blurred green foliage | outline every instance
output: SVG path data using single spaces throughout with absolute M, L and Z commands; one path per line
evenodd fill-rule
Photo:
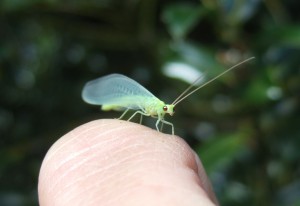
M 0 137 L 0 205 L 37 205 L 37 178 L 42 159 L 51 145 L 61 136 L 73 128 L 92 119 L 116 117 L 120 114 L 99 112 L 98 108 L 83 103 L 80 96 L 82 87 L 86 81 L 111 73 L 122 73 L 135 79 L 163 100 L 170 102 L 186 88 L 189 83 L 169 76 L 181 76 L 166 70 L 167 65 L 181 65 L 181 73 L 190 74 L 182 65 L 189 66 L 197 72 L 213 77 L 225 69 L 250 56 L 255 56 L 256 60 L 246 64 L 224 76 L 179 104 L 175 115 L 171 120 L 175 126 L 175 132 L 182 137 L 198 152 L 211 179 L 221 205 L 300 205 L 300 110 L 299 104 L 300 84 L 300 18 L 298 1 L 260 0 L 196 0 L 166 1 L 144 0 L 143 1 L 93 0 L 60 1 L 56 0 L 1 0 L 0 5 Z M 144 122 L 150 127 L 155 127 L 150 119 Z

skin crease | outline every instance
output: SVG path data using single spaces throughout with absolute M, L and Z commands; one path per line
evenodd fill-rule
M 208 179 L 200 161 L 191 148 L 179 137 L 158 132 L 152 129 L 135 123 L 119 120 L 94 120 L 78 127 L 60 138 L 49 150 L 44 160 L 40 171 L 38 189 L 40 206 L 81 205 L 120 205 L 129 206 L 142 205 L 146 206 L 150 205 L 195 206 L 203 205 L 210 206 L 218 204 Z

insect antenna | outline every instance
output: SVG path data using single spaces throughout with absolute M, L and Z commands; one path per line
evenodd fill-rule
M 249 61 L 255 58 L 256 57 L 251 57 L 231 67 L 215 77 L 206 82 L 198 87 L 187 94 L 186 93 L 195 85 L 198 80 L 202 78 L 202 77 L 197 78 L 181 95 L 177 98 L 176 99 L 172 104 L 175 106 L 180 102 L 195 92 L 200 89 L 217 79 L 226 73 L 239 66 L 244 63 Z M 186 94 L 184 97 L 183 94 Z M 183 98 L 180 98 L 181 97 Z
M 173 105 L 176 104 L 177 101 L 180 100 L 181 97 L 185 94 L 193 87 L 201 80 L 204 79 L 204 74 L 202 75 L 192 82 L 190 86 L 181 93 L 172 103 Z

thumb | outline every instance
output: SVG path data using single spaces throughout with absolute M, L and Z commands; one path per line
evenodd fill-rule
M 216 199 L 201 163 L 193 151 L 181 138 L 164 134 L 138 124 L 117 120 L 97 120 L 78 127 L 61 138 L 54 144 L 48 152 L 43 162 L 40 172 L 38 189 L 40 206 L 50 205 L 120 205 L 190 205 L 217 205 Z

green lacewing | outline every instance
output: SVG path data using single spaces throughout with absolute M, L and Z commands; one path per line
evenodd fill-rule
M 164 119 L 165 114 L 174 115 L 174 107 L 180 102 L 198 90 L 240 65 L 255 58 L 251 57 L 233 66 L 211 79 L 205 82 L 192 90 L 192 89 L 203 77 L 198 78 L 170 104 L 166 104 L 137 82 L 121 74 L 112 74 L 98 78 L 94 80 L 87 82 L 82 91 L 82 97 L 85 102 L 95 105 L 102 105 L 101 109 L 104 111 L 113 110 L 120 111 L 124 111 L 119 120 L 130 110 L 136 110 L 132 116 L 127 120 L 129 121 L 137 114 L 141 114 L 141 116 L 149 116 L 157 118 L 156 127 L 157 131 L 159 131 L 159 123 L 171 126 L 173 136 L 174 134 L 174 125 Z

